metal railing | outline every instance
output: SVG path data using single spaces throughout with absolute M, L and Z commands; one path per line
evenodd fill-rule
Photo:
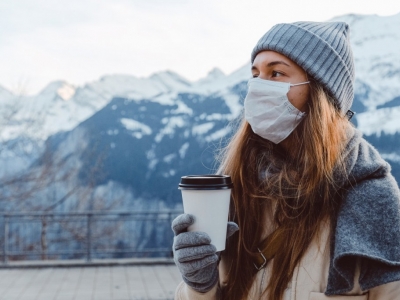
M 174 217 L 183 212 L 175 211 L 105 212 L 92 211 L 88 212 L 80 212 L 58 213 L 40 212 L 0 213 L 0 225 L 4 229 L 0 235 L 3 261 L 5 265 L 9 260 L 24 260 L 35 259 L 39 256 L 41 260 L 54 259 L 69 259 L 84 258 L 89 262 L 94 258 L 152 257 L 172 257 L 171 249 L 173 236 L 170 226 Z

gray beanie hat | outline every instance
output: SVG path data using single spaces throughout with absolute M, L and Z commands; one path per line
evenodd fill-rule
M 252 63 L 259 52 L 266 50 L 271 50 L 283 54 L 295 62 L 317 81 L 321 83 L 331 96 L 336 100 L 336 104 L 342 115 L 346 114 L 352 105 L 354 94 L 353 88 L 354 82 L 354 62 L 349 40 L 349 26 L 343 22 L 297 22 L 289 24 L 278 24 L 271 28 L 258 42 L 252 51 L 251 58 Z

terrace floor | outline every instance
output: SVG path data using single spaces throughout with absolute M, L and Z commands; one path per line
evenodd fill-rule
M 87 263 L 81 261 L 43 262 L 31 263 L 33 262 L 11 263 L 0 267 L 0 300 L 105 300 L 131 300 L 135 299 L 150 300 L 162 300 L 173 299 L 175 288 L 181 280 L 180 273 L 171 260 L 159 261 L 150 259 L 145 261 L 136 260 L 102 261 Z

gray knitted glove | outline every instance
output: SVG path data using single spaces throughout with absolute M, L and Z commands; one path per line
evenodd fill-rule
M 211 240 L 208 234 L 204 232 L 187 232 L 187 228 L 194 222 L 193 216 L 189 214 L 181 214 L 172 221 L 172 229 L 175 235 L 173 245 L 174 261 L 181 273 L 184 282 L 198 292 L 204 293 L 212 289 L 214 285 L 218 282 L 219 275 L 217 266 L 219 261 L 219 253 L 216 252 L 216 248 L 214 245 L 210 244 Z M 228 222 L 227 226 L 227 239 L 240 229 L 237 224 L 233 222 Z

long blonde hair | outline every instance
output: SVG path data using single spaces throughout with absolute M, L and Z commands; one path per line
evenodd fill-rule
M 256 273 L 253 261 L 262 238 L 267 217 L 271 215 L 273 226 L 279 231 L 280 249 L 273 259 L 272 273 L 267 288 L 270 300 L 282 299 L 283 293 L 291 279 L 295 267 L 299 262 L 323 221 L 335 217 L 339 203 L 337 195 L 339 187 L 335 186 L 334 172 L 342 166 L 342 154 L 346 139 L 347 128 L 350 124 L 347 118 L 341 116 L 332 99 L 319 83 L 311 78 L 307 115 L 304 119 L 288 138 L 293 152 L 287 153 L 279 146 L 254 134 L 249 124 L 244 120 L 226 148 L 222 150 L 220 158 L 220 172 L 230 175 L 234 185 L 232 196 L 230 219 L 238 223 L 240 229 L 239 233 L 229 239 L 227 249 L 223 254 L 227 256 L 227 261 L 231 262 L 228 274 L 228 285 L 222 291 L 223 299 L 246 299 Z

